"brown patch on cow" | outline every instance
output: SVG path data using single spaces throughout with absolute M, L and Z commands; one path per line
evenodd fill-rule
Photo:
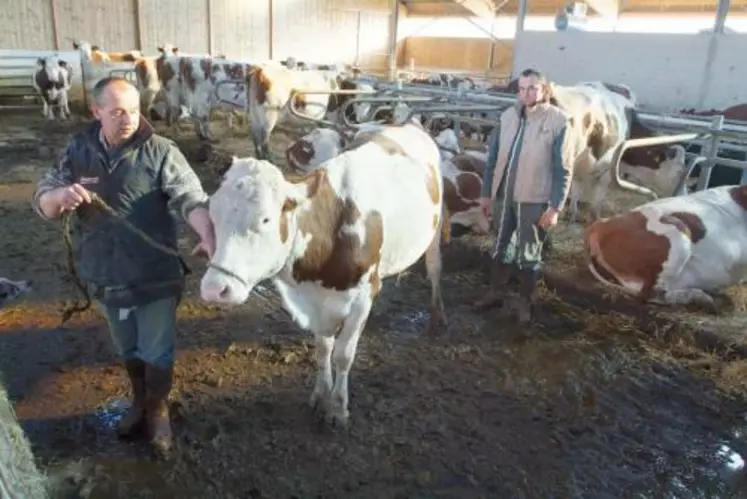
M 243 79 L 246 73 L 246 69 L 248 65 L 241 64 L 237 63 L 223 63 L 223 68 L 228 77 L 233 80 L 239 80 Z
M 131 53 L 125 53 L 127 54 L 122 54 L 122 58 L 121 56 L 122 61 L 127 62 L 134 62 L 137 60 L 137 56 Z
M 477 202 L 477 200 L 481 197 L 482 185 L 481 177 L 476 174 L 463 173 L 458 176 L 456 180 L 459 193 L 464 199 Z
M 261 67 L 258 67 L 253 69 L 249 78 L 250 84 L 254 86 L 255 90 L 255 97 L 258 104 L 264 104 L 267 99 L 267 93 L 272 89 L 272 82 L 270 79 Z
M 164 87 L 175 75 L 173 68 L 170 64 L 166 64 L 165 58 L 160 57 L 156 59 L 156 70 L 159 80 Z
M 481 183 L 474 173 L 466 173 L 458 176 L 456 185 L 449 179 L 443 178 L 443 190 L 444 188 L 443 203 L 451 214 L 461 213 L 479 205 L 478 199 L 480 194 L 481 187 Z M 471 193 L 473 197 L 466 196 L 463 189 Z M 477 182 L 477 190 L 475 193 L 475 182 Z
M 288 164 L 295 168 L 302 166 L 308 166 L 315 154 L 315 150 L 312 143 L 304 139 L 300 139 L 286 149 L 286 157 Z
M 304 110 L 307 105 L 307 94 L 301 93 L 295 93 L 294 96 L 294 100 L 293 104 L 296 109 L 300 110 Z M 297 89 L 293 89 L 293 91 L 297 91 Z
M 736 204 L 746 211 L 747 211 L 747 186 L 733 186 L 729 191 L 730 195 Z
M 602 275 L 612 275 L 616 278 L 611 282 L 634 281 L 641 283 L 641 290 L 637 297 L 645 301 L 650 298 L 659 275 L 668 256 L 670 248 L 670 243 L 667 237 L 646 230 L 647 218 L 639 212 L 633 211 L 624 214 L 592 223 L 585 231 L 585 247 L 588 257 L 596 269 L 603 269 Z
M 297 205 L 296 201 L 291 199 L 286 199 L 281 209 L 280 223 L 279 230 L 281 241 L 283 244 L 287 241 L 289 234 L 288 222 L 288 218 Z
M 694 243 L 696 243 L 704 238 L 707 232 L 705 225 L 700 217 L 696 214 L 685 212 L 676 212 L 664 215 L 660 219 L 661 223 L 674 225 L 678 230 L 684 234 Z
M 458 154 L 453 157 L 451 161 L 460 172 L 472 172 L 478 175 L 482 178 L 486 167 L 485 161 L 468 154 Z
M 212 60 L 209 58 L 202 58 L 199 63 L 205 80 L 209 80 L 212 74 Z
M 370 213 L 363 218 L 354 201 L 348 198 L 343 200 L 336 195 L 323 170 L 316 170 L 306 178 L 318 178 L 318 187 L 311 197 L 311 208 L 298 216 L 298 231 L 312 236 L 304 254 L 293 265 L 293 277 L 298 282 L 320 282 L 323 287 L 343 291 L 356 286 L 366 272 L 378 263 L 383 242 L 383 220 L 381 214 L 377 212 Z M 347 226 L 363 223 L 365 236 L 363 243 L 356 235 L 343 230 Z M 370 281 L 376 293 L 380 287 L 379 278 L 372 276 Z
M 192 61 L 186 58 L 179 58 L 179 71 L 183 81 L 186 83 L 188 88 L 192 91 L 194 91 L 196 87 L 196 80 L 193 73 L 193 66 Z

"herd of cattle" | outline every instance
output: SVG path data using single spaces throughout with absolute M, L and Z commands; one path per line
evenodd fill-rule
M 158 56 L 147 57 L 138 51 L 106 52 L 86 42 L 76 42 L 73 47 L 92 64 L 131 63 L 142 95 L 142 107 L 153 119 L 164 118 L 174 127 L 185 112 L 194 119 L 197 136 L 207 139 L 215 138 L 209 127 L 212 109 L 227 105 L 232 109 L 241 109 L 250 116 L 250 127 L 257 158 L 270 160 L 269 137 L 278 122 L 286 118 L 295 90 L 327 90 L 331 93 L 296 93 L 293 105 L 310 117 L 339 123 L 339 111 L 354 95 L 335 95 L 334 90 L 356 90 L 373 91 L 373 86 L 360 80 L 360 73 L 349 66 L 309 64 L 292 59 L 251 63 L 220 56 L 184 54 L 171 44 L 158 47 Z M 657 136 L 656 132 L 645 126 L 637 116 L 638 100 L 633 90 L 623 83 L 582 82 L 570 86 L 552 85 L 552 104 L 561 107 L 569 117 L 569 131 L 566 135 L 566 160 L 575 164 L 569 206 L 570 220 L 577 220 L 581 195 L 588 198 L 592 220 L 598 220 L 614 174 L 611 155 L 623 140 Z M 490 225 L 478 204 L 486 158 L 486 133 L 480 133 L 483 144 L 478 150 L 463 150 L 449 120 L 432 120 L 431 135 L 440 150 L 440 168 L 444 190 L 444 205 L 454 231 L 488 233 Z M 684 169 L 686 144 L 664 144 L 625 150 L 620 166 L 621 176 L 650 188 L 661 197 L 670 197 Z M 339 126 L 318 128 L 290 145 L 285 153 L 290 167 L 302 172 L 310 172 L 349 149 L 364 132 L 379 129 L 383 126 L 380 121 L 348 129 Z M 45 115 L 52 117 L 52 104 L 58 104 L 68 116 L 66 91 L 70 86 L 72 67 L 63 61 L 41 60 L 33 82 L 43 99 Z M 503 92 L 516 92 L 516 79 L 501 88 L 474 79 L 440 74 L 421 78 L 411 78 L 409 83 Z M 371 105 L 361 101 L 349 107 L 349 122 L 360 123 L 370 120 Z M 498 117 L 483 113 L 482 118 L 493 119 Z M 596 257 L 597 262 L 608 261 L 603 257 Z
M 271 278 L 296 322 L 316 335 L 318 374 L 311 401 L 335 421 L 347 420 L 347 378 L 362 328 L 381 285 L 381 279 L 403 271 L 424 255 L 432 289 L 432 319 L 445 319 L 440 289 L 441 239 L 448 237 L 452 228 L 486 234 L 491 224 L 478 206 L 488 152 L 485 142 L 476 150 L 462 150 L 456 131 L 442 121 L 426 131 L 424 116 L 417 115 L 405 123 L 370 122 L 371 105 L 360 101 L 348 107 L 355 128 L 319 127 L 286 148 L 287 164 L 302 176 L 285 175 L 270 160 L 269 136 L 279 121 L 289 116 L 289 102 L 308 116 L 339 123 L 340 107 L 355 96 L 334 94 L 335 90 L 373 90 L 353 68 L 299 63 L 293 59 L 252 63 L 203 55 L 185 55 L 172 46 L 159 47 L 159 56 L 147 57 L 138 52 L 108 53 L 83 42 L 74 45 L 91 63 L 131 62 L 143 97 L 142 111 L 163 117 L 174 127 L 185 110 L 193 118 L 197 135 L 211 140 L 210 113 L 225 102 L 248 113 L 256 158 L 233 158 L 209 207 L 216 226 L 217 248 L 201 283 L 201 296 L 207 301 L 242 303 L 258 282 Z M 639 120 L 636 95 L 625 84 L 582 81 L 574 85 L 550 85 L 551 102 L 569 116 L 564 147 L 565 161 L 574 166 L 568 212 L 575 221 L 582 196 L 589 198 L 592 220 L 584 235 L 590 273 L 602 282 L 645 300 L 673 304 L 696 303 L 713 308 L 712 294 L 747 278 L 747 186 L 732 185 L 671 197 L 685 167 L 685 144 L 666 144 L 628 149 L 621 158 L 620 175 L 652 189 L 662 198 L 609 218 L 601 218 L 601 209 L 614 177 L 613 155 L 622 141 L 658 135 Z M 70 84 L 72 67 L 62 62 L 41 59 L 33 83 L 44 99 L 44 115 L 52 117 L 51 105 L 57 103 L 68 115 L 66 91 Z M 469 89 L 479 85 L 473 79 L 437 76 L 411 82 Z M 330 362 L 338 373 L 333 385 Z M 506 87 L 485 90 L 511 91 L 512 82 Z

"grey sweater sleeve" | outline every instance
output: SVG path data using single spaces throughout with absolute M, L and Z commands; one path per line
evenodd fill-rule
M 70 167 L 70 163 L 69 158 L 70 152 L 76 145 L 71 141 L 68 145 L 59 155 L 54 165 L 46 171 L 38 182 L 35 190 L 32 196 L 31 205 L 38 215 L 47 221 L 48 219 L 42 211 L 40 205 L 40 197 L 47 192 L 60 187 L 68 186 L 73 184 L 73 173 Z
M 560 212 L 565 205 L 566 200 L 569 193 L 571 181 L 571 173 L 570 165 L 565 165 L 563 159 L 562 150 L 567 127 L 565 125 L 555 138 L 552 145 L 552 183 L 550 205 Z
M 199 178 L 176 145 L 172 145 L 165 158 L 161 176 L 161 189 L 169 198 L 169 208 L 179 212 L 186 219 L 190 211 L 199 206 L 206 207 L 209 197 L 204 191 Z
M 491 197 L 493 177 L 499 150 L 500 126 L 497 125 L 493 130 L 489 143 L 486 168 L 485 167 L 483 178 L 481 197 L 487 198 Z

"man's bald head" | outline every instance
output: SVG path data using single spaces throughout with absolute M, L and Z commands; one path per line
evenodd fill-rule
M 91 91 L 91 111 L 101 124 L 103 133 L 109 145 L 118 146 L 132 136 L 137 130 L 140 120 L 140 97 L 137 87 L 124 78 L 111 76 L 100 80 Z
M 100 107 L 105 107 L 107 99 L 111 94 L 116 94 L 133 92 L 139 96 L 139 91 L 135 85 L 125 78 L 118 76 L 109 76 L 98 81 L 91 91 L 91 99 L 94 104 Z

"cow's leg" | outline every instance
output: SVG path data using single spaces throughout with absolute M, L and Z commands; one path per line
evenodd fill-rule
M 425 263 L 427 272 L 431 287 L 431 313 L 428 328 L 429 331 L 433 331 L 441 327 L 445 327 L 447 322 L 441 291 L 442 258 L 440 246 L 441 246 L 441 236 L 444 229 L 450 222 L 446 215 L 447 211 L 443 209 L 440 223 L 431 243 L 425 253 Z
M 372 296 L 364 291 L 355 299 L 336 339 L 332 356 L 335 369 L 335 381 L 330 395 L 327 399 L 326 418 L 329 423 L 346 426 L 349 418 L 348 399 L 348 381 L 349 373 L 353 363 L 361 333 L 364 328 L 372 306 Z
M 590 205 L 592 217 L 592 222 L 601 218 L 601 210 L 605 199 L 609 191 L 609 188 L 612 181 L 612 173 L 609 168 L 605 168 L 604 172 L 593 183 L 591 187 L 591 198 Z
M 331 361 L 331 357 L 335 341 L 334 335 L 329 335 L 330 331 L 325 331 L 322 333 L 315 333 L 315 358 L 317 370 L 315 384 L 309 402 L 311 407 L 318 410 L 323 409 L 326 402 L 333 387 L 333 381 Z
M 69 100 L 67 91 L 63 91 L 60 96 L 60 115 L 62 119 L 70 119 L 71 115 L 69 107 Z
M 55 119 L 54 112 L 54 105 L 49 104 L 45 101 L 44 107 L 44 111 L 47 119 L 49 120 L 53 120 Z
M 572 181 L 570 190 L 569 203 L 569 222 L 573 223 L 579 221 L 578 212 L 579 214 L 579 202 L 582 196 L 583 192 L 583 188 L 580 180 Z
M 270 109 L 266 106 L 256 106 L 251 109 L 252 116 L 251 129 L 252 138 L 255 149 L 256 158 L 271 161 L 271 156 L 269 140 L 271 133 L 278 121 L 280 116 L 280 112 L 274 109 Z

